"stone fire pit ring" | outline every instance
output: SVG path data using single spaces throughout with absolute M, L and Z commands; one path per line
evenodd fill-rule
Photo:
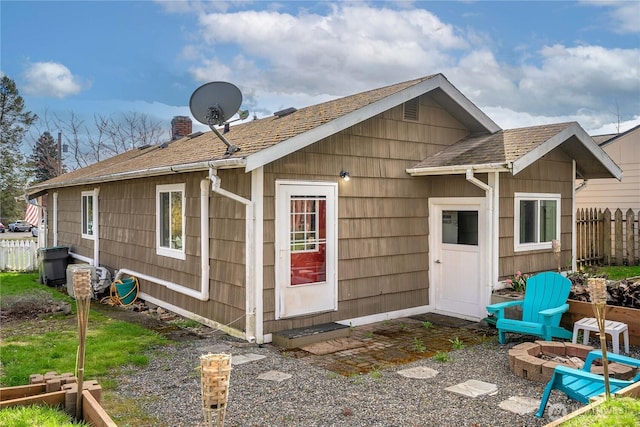
M 509 364 L 512 372 L 522 378 L 544 383 L 550 380 L 556 365 L 562 365 L 579 369 L 579 367 L 568 358 L 576 357 L 584 361 L 589 353 L 595 348 L 586 345 L 551 341 L 536 341 L 518 344 L 509 350 Z M 635 369 L 629 366 L 616 363 L 609 363 L 609 376 L 620 379 L 631 379 L 635 374 Z M 543 354 L 549 356 L 556 355 L 568 359 L 562 362 L 540 358 Z M 591 373 L 602 375 L 603 370 L 602 366 L 592 366 Z

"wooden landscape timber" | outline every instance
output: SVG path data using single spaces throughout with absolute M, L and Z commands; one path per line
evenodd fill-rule
M 67 373 L 59 375 L 55 373 L 48 373 L 44 375 L 35 374 L 30 376 L 30 384 L 28 385 L 0 388 L 0 409 L 18 406 L 27 406 L 38 404 L 64 408 L 65 412 L 73 417 L 76 413 L 77 379 L 71 374 Z M 93 427 L 118 427 L 100 405 L 102 387 L 95 381 L 84 381 L 82 389 L 82 421 Z

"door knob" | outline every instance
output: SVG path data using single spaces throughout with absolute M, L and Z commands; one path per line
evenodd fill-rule
M 441 264 L 441 261 L 439 260 L 435 260 L 436 265 L 437 264 Z

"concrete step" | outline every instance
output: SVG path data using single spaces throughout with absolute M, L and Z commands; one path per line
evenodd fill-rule
M 348 337 L 350 334 L 350 330 L 349 326 L 336 323 L 327 323 L 318 325 L 287 330 L 272 333 L 272 343 L 281 347 L 289 349 L 300 348 L 315 343 L 338 338 Z

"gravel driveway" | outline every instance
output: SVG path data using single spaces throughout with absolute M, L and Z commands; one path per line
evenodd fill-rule
M 224 352 L 235 356 L 249 353 L 266 356 L 260 360 L 233 366 L 225 426 L 240 426 L 420 426 L 542 426 L 551 420 L 547 414 L 541 421 L 531 413 L 519 415 L 500 408 L 499 404 L 514 395 L 539 399 L 543 390 L 543 384 L 519 378 L 510 371 L 508 364 L 508 349 L 518 342 L 502 346 L 493 341 L 450 352 L 451 360 L 443 363 L 430 358 L 360 376 L 344 377 L 309 363 L 305 358 L 296 358 L 270 345 L 258 346 L 240 342 L 226 335 L 213 334 L 205 339 L 185 341 L 161 349 L 160 353 L 154 354 L 148 367 L 136 369 L 133 374 L 118 378 L 117 394 L 135 399 L 164 422 L 163 426 L 205 426 L 201 410 L 199 359 L 202 354 Z M 498 393 L 472 398 L 449 392 L 445 388 L 471 379 L 497 384 Z M 438 371 L 438 375 L 429 379 L 414 379 L 401 376 L 397 371 L 418 366 L 428 367 Z M 582 406 L 554 390 L 549 403 L 570 412 Z M 259 379 L 258 375 L 275 370 L 292 376 L 280 382 Z M 631 356 L 640 358 L 640 348 L 633 347 Z

